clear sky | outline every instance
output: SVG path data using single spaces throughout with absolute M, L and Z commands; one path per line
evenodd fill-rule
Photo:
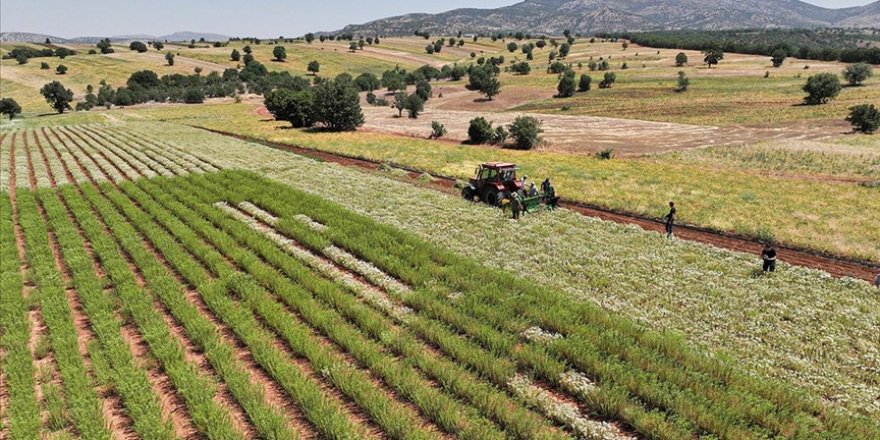
M 519 0 L 355 0 L 212 0 L 89 0 L 83 1 L 61 0 L 1 0 L 0 5 L 0 30 L 43 33 L 61 37 L 90 36 L 105 36 L 125 34 L 143 34 L 160 35 L 178 31 L 212 32 L 233 36 L 255 36 L 259 37 L 298 36 L 310 31 L 339 29 L 347 24 L 364 22 L 389 16 L 413 12 L 438 12 L 461 7 L 491 8 L 515 3 Z M 872 0 L 806 0 L 811 3 L 827 7 L 837 8 L 867 4 Z

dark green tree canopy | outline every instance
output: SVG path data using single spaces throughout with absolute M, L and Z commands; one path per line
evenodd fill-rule
M 842 89 L 842 86 L 839 79 L 836 75 L 829 73 L 822 73 L 809 77 L 807 82 L 803 89 L 808 95 L 804 100 L 805 104 L 812 105 L 817 105 L 824 104 L 838 96 Z
M 59 114 L 71 108 L 70 103 L 73 99 L 73 91 L 65 88 L 59 81 L 52 81 L 41 88 L 40 93 L 46 100 Z
M 2 98 L 0 101 L 0 115 L 4 115 L 8 116 L 11 121 L 16 115 L 20 114 L 22 110 L 19 104 L 12 98 Z
M 139 52 L 140 53 L 147 52 L 148 49 L 145 43 L 138 41 L 134 41 L 130 43 L 129 48 L 130 50 Z
M 871 65 L 864 63 L 857 63 L 847 66 L 843 73 L 843 74 L 850 86 L 858 86 L 873 75 L 873 71 Z
M 880 129 L 880 110 L 873 104 L 862 104 L 851 108 L 846 120 L 852 124 L 855 130 L 865 133 L 874 133 Z

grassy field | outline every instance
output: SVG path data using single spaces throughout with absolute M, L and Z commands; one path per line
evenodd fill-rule
M 568 198 L 661 218 L 668 200 L 677 201 L 681 221 L 762 238 L 771 238 L 784 243 L 836 254 L 876 261 L 880 260 L 880 229 L 875 218 L 863 214 L 880 210 L 875 190 L 852 183 L 832 183 L 810 179 L 794 179 L 763 176 L 729 167 L 709 167 L 702 163 L 654 157 L 606 161 L 589 156 L 544 152 L 530 152 L 484 148 L 374 133 L 319 133 L 280 128 L 287 124 L 266 120 L 256 115 L 252 105 L 241 104 L 204 107 L 158 107 L 119 114 L 137 118 L 178 121 L 190 125 L 233 132 L 251 137 L 401 164 L 462 178 L 470 177 L 479 163 L 494 160 L 508 160 L 517 163 L 524 173 L 536 179 L 551 176 L 560 194 Z M 876 151 L 870 144 L 865 149 Z
M 49 125 L 7 130 L 0 144 L 3 220 L 2 310 L 4 364 L 9 409 L 2 427 L 15 439 L 75 432 L 94 439 L 127 432 L 138 437 L 277 438 L 511 439 L 740 438 L 803 437 L 868 438 L 879 434 L 870 397 L 878 391 L 868 372 L 879 363 L 874 335 L 878 298 L 864 282 L 834 279 L 816 271 L 788 267 L 769 277 L 756 276 L 752 257 L 683 242 L 665 242 L 659 235 L 585 218 L 564 210 L 511 223 L 494 210 L 378 176 L 324 164 L 171 123 Z M 39 387 L 60 390 L 58 405 L 33 385 L 36 352 L 50 358 L 59 378 Z M 504 235 L 484 234 L 487 223 L 523 238 L 512 250 Z M 46 349 L 23 350 L 34 337 L 50 341 Z

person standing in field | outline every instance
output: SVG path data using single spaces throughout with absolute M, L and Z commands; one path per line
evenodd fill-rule
M 770 243 L 766 243 L 762 251 L 761 255 L 763 262 L 763 272 L 775 272 L 776 266 L 776 262 L 777 254 L 775 249 Z
M 547 194 L 551 185 L 550 178 L 547 178 L 542 182 L 541 187 L 541 192 L 545 194 Z
M 520 216 L 522 206 L 520 196 L 518 192 L 514 191 L 511 196 L 511 199 L 510 203 L 512 211 L 512 217 L 514 220 L 518 220 Z
M 670 201 L 669 204 L 670 210 L 666 216 L 664 217 L 665 221 L 665 226 L 666 236 L 668 239 L 673 237 L 673 227 L 677 212 L 674 201 Z

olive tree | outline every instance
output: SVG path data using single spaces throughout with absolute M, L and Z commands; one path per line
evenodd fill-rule
M 862 104 L 851 108 L 846 120 L 852 124 L 855 130 L 865 133 L 873 133 L 880 129 L 880 110 L 873 104 Z
M 543 131 L 541 128 L 542 122 L 533 117 L 529 116 L 518 116 L 508 127 L 509 134 L 517 148 L 522 149 L 533 149 L 540 141 L 540 135 Z
M 10 98 L 2 98 L 0 101 L 0 115 L 7 115 L 11 121 L 16 115 L 20 114 L 22 110 L 20 106 L 14 99 Z
M 45 99 L 59 114 L 71 108 L 70 103 L 73 99 L 73 91 L 65 88 L 59 81 L 52 81 L 51 83 L 47 83 L 41 88 L 40 93 Z
M 858 86 L 873 75 L 873 71 L 871 65 L 864 63 L 857 63 L 848 66 L 844 71 L 843 74 L 850 86 Z
M 810 105 L 814 105 L 825 104 L 830 100 L 838 96 L 842 88 L 840 81 L 836 75 L 829 73 L 822 73 L 809 77 L 803 89 L 808 95 L 804 100 L 805 104 Z

